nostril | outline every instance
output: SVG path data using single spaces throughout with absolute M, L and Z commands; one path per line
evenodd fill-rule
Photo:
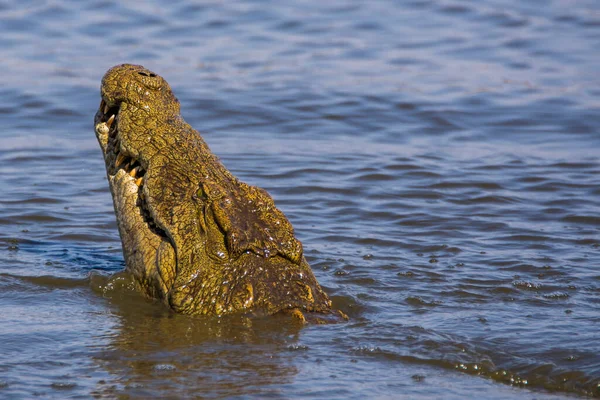
M 143 76 L 152 77 L 156 77 L 156 74 L 147 72 L 145 71 L 139 71 L 138 74 Z

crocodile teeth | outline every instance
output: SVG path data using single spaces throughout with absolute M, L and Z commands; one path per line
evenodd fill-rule
M 121 153 L 120 152 L 117 156 L 115 163 L 115 166 L 119 167 L 118 166 L 123 163 L 123 162 L 126 158 L 126 156 Z
M 103 113 L 105 114 L 109 111 L 109 107 L 108 104 L 104 104 L 104 108 Z
M 132 169 L 129 174 L 132 177 L 136 177 L 134 176 L 138 173 L 139 167 L 136 167 Z
M 138 178 L 135 182 L 135 183 L 137 186 L 141 186 L 143 182 L 143 177 Z
M 106 105 L 106 101 L 105 103 L 104 99 L 101 99 L 100 108 L 100 110 L 104 110 Z
M 107 127 L 106 123 L 102 123 L 101 121 L 101 123 L 97 124 L 95 128 L 97 133 L 103 135 L 107 135 L 109 131 L 109 127 Z
M 110 128 L 115 118 L 115 115 L 112 115 L 108 120 L 106 123 L 106 126 L 107 124 L 108 128 Z

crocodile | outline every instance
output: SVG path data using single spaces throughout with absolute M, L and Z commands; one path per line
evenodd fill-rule
M 176 312 L 194 315 L 221 315 L 237 313 L 271 314 L 288 313 L 306 322 L 305 316 L 333 314 L 331 300 L 319 284 L 304 256 L 301 242 L 295 237 L 292 225 L 265 190 L 245 183 L 236 178 L 211 151 L 199 132 L 193 129 L 180 115 L 180 104 L 165 79 L 140 65 L 124 64 L 111 67 L 102 78 L 100 105 L 94 120 L 96 134 L 104 159 L 127 271 L 132 275 L 140 291 L 150 298 L 158 299 Z

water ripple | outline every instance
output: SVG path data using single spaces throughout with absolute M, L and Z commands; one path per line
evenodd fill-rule
M 597 73 L 598 5 L 593 1 L 536 3 L 508 1 L 313 2 L 302 4 L 239 2 L 174 3 L 168 8 L 154 1 L 137 3 L 97 0 L 81 3 L 8 1 L 0 5 L 1 60 L 0 108 L 3 124 L 0 140 L 0 300 L 5 322 L 0 329 L 0 349 L 11 361 L 1 365 L 0 397 L 194 397 L 303 397 L 386 398 L 401 392 L 412 398 L 561 398 L 565 395 L 600 396 L 597 335 L 600 277 L 594 266 L 600 265 L 599 98 Z M 339 308 L 352 317 L 348 323 L 295 329 L 279 318 L 192 319 L 172 314 L 136 293 L 121 271 L 124 264 L 104 167 L 91 125 L 98 103 L 99 80 L 107 67 L 127 61 L 144 64 L 167 78 L 181 102 L 183 116 L 197 129 L 228 168 L 243 180 L 266 188 L 292 222 L 318 278 Z

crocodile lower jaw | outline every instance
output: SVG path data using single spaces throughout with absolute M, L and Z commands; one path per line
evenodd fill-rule
M 166 232 L 157 225 L 146 205 L 144 194 L 144 180 L 146 171 L 139 161 L 132 157 L 126 154 L 121 150 L 118 127 L 120 104 L 110 107 L 103 98 L 100 103 L 99 112 L 100 116 L 95 128 L 98 137 L 102 148 L 105 161 L 108 178 L 111 186 L 117 184 L 115 178 L 121 169 L 125 174 L 123 178 L 119 179 L 120 182 L 134 183 L 137 187 L 137 198 L 135 202 L 139 212 L 150 231 L 154 234 L 162 237 L 168 239 Z

